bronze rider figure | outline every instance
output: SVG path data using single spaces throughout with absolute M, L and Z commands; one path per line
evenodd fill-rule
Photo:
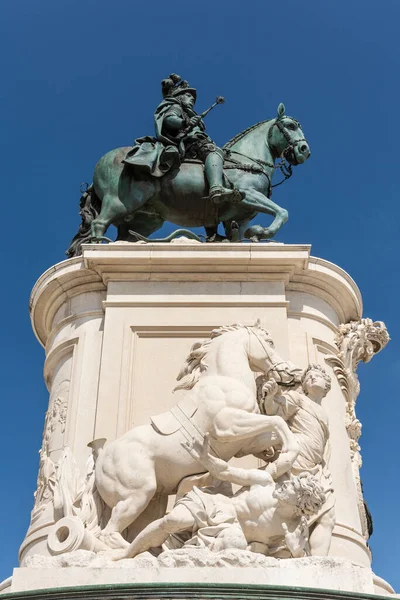
M 203 120 L 193 109 L 197 96 L 197 91 L 175 74 L 171 74 L 169 78 L 162 80 L 162 89 L 163 99 L 155 111 L 155 137 L 147 136 L 136 140 L 135 145 L 126 156 L 124 162 L 157 177 L 161 177 L 170 170 L 179 167 L 182 161 L 186 159 L 198 159 L 203 162 L 205 174 L 209 187 L 209 196 L 215 203 L 226 202 L 236 203 L 241 201 L 244 196 L 239 190 L 225 187 L 223 169 L 224 157 L 223 152 L 206 133 Z

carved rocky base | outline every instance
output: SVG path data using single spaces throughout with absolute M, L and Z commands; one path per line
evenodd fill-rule
M 89 551 L 81 550 L 51 558 L 38 555 L 28 558 L 28 567 L 15 569 L 12 584 L 13 599 L 18 598 L 14 593 L 40 589 L 48 589 L 46 597 L 51 593 L 49 588 L 57 588 L 58 597 L 68 594 L 59 589 L 73 586 L 73 597 L 77 598 L 83 591 L 81 586 L 85 586 L 85 599 L 88 586 L 96 586 L 96 599 L 104 596 L 115 584 L 130 585 L 125 590 L 128 597 L 186 598 L 193 597 L 192 588 L 196 587 L 196 598 L 219 597 L 247 598 L 253 594 L 260 598 L 272 596 L 282 596 L 282 592 L 271 594 L 268 587 L 285 585 L 284 598 L 297 597 L 300 592 L 299 588 L 315 588 L 311 590 L 304 589 L 302 597 L 319 596 L 319 589 L 368 594 L 390 594 L 391 587 L 374 587 L 374 575 L 370 569 L 343 559 L 330 557 L 315 557 L 287 560 L 281 560 L 246 551 L 234 550 L 213 553 L 206 549 L 197 549 L 165 551 L 156 558 L 147 553 L 136 558 L 115 562 Z M 336 597 L 333 591 L 324 592 L 324 597 Z M 119 598 L 122 589 L 117 585 Z

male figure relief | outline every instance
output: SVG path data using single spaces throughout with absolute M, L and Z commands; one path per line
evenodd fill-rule
M 300 450 L 298 455 L 292 466 L 291 473 L 295 475 L 304 472 L 308 472 L 316 477 L 322 486 L 326 495 L 326 502 L 319 512 L 313 519 L 309 519 L 310 533 L 309 543 L 311 555 L 327 556 L 330 547 L 332 531 L 335 524 L 334 499 L 331 476 L 328 466 L 330 451 L 328 417 L 321 405 L 322 400 L 330 390 L 331 383 L 330 378 L 320 365 L 309 365 L 303 375 L 301 383 L 303 390 L 280 392 L 277 383 L 269 379 L 263 386 L 261 392 L 264 411 L 268 415 L 279 415 L 286 421 L 299 444 Z
M 197 91 L 175 74 L 171 74 L 169 78 L 162 81 L 162 88 L 163 100 L 154 112 L 156 138 L 146 137 L 136 140 L 136 144 L 126 157 L 124 162 L 140 168 L 145 168 L 154 176 L 162 176 L 171 169 L 178 167 L 185 158 L 197 158 L 205 164 L 205 173 L 209 187 L 209 196 L 216 204 L 225 201 L 234 203 L 239 202 L 243 199 L 243 194 L 237 189 L 230 189 L 224 185 L 223 168 L 223 152 L 206 133 L 203 121 L 193 108 L 197 97 Z
M 208 493 L 196 487 L 179 499 L 170 513 L 147 526 L 126 549 L 112 554 L 114 559 L 133 557 L 153 547 L 160 547 L 171 534 L 189 531 L 199 536 L 201 544 L 216 552 L 228 548 L 247 549 L 267 555 L 284 542 L 293 557 L 299 557 L 304 555 L 308 539 L 307 516 L 315 514 L 324 503 L 325 497 L 322 489 L 315 477 L 306 472 L 276 484 L 269 473 L 261 469 L 244 469 L 232 467 L 226 462 L 211 455 L 209 451 L 208 435 L 205 435 L 203 445 L 194 440 L 190 443 L 185 443 L 184 447 L 195 459 L 200 461 L 210 474 L 217 479 L 244 486 L 233 497 L 217 494 Z

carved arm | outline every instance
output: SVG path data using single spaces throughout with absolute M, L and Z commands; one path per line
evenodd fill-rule
M 260 485 L 266 485 L 273 484 L 273 480 L 270 474 L 264 470 L 256 469 L 243 469 L 231 466 L 222 459 L 212 456 L 209 451 L 209 435 L 205 433 L 203 444 L 195 440 L 181 444 L 194 459 L 200 462 L 209 472 L 212 476 L 220 480 L 243 486 Z

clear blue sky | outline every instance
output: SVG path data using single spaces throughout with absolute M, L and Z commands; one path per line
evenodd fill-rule
M 312 254 L 330 260 L 348 271 L 360 287 L 364 301 L 364 316 L 386 321 L 392 340 L 386 350 L 359 370 L 362 389 L 356 412 L 363 423 L 362 450 L 364 461 L 362 472 L 365 494 L 374 518 L 375 532 L 371 540 L 375 571 L 400 589 L 398 496 L 399 342 L 398 276 L 399 208 L 399 38 L 400 4 L 398 0 L 337 0 L 333 2 L 318 0 L 275 2 L 268 0 L 205 0 L 193 3 L 182 0 L 143 2 L 128 0 L 3 0 L 0 30 L 2 145 L 2 276 L 1 313 L 3 317 L 1 363 L 3 367 L 1 437 L 0 580 L 8 576 L 17 561 L 17 551 L 28 525 L 36 481 L 44 415 L 48 399 L 42 376 L 44 352 L 32 334 L 28 316 L 28 297 L 33 284 L 43 271 L 62 259 L 78 224 L 79 182 L 90 181 L 97 158 L 112 148 L 132 143 L 135 137 L 153 133 L 152 113 L 160 98 L 160 80 L 174 70 L 190 81 L 198 90 L 198 108 L 203 111 L 219 93 L 228 100 L 206 118 L 209 132 L 220 145 L 251 124 L 274 116 L 278 103 L 284 101 L 288 113 L 300 119 L 313 154 L 309 162 L 295 169 L 295 177 L 275 192 L 274 200 L 289 210 L 289 221 L 278 235 L 278 242 L 313 244 Z

